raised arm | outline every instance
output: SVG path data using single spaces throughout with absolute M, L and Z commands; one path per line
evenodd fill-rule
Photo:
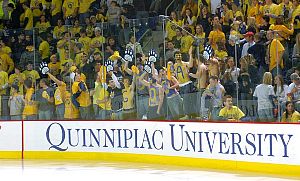
M 144 78 L 147 73 L 148 72 L 143 72 L 141 76 L 139 77 L 139 81 L 144 85 L 148 87 L 150 86 L 150 83 L 144 79 Z

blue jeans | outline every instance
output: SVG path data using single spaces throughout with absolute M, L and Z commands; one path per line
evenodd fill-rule
M 39 120 L 50 120 L 52 117 L 53 111 L 52 110 L 48 110 L 44 111 L 39 110 L 38 115 L 39 116 Z
M 273 109 L 271 108 L 267 109 L 262 109 L 258 110 L 258 115 L 260 120 L 264 122 L 272 121 L 273 118 L 274 120 Z

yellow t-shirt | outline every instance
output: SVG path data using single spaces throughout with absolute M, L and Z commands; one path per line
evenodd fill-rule
M 53 11 L 51 13 L 52 17 L 53 16 L 61 12 L 62 6 L 62 0 L 52 0 L 51 5 L 52 6 L 54 7 Z
M 133 95 L 131 90 L 134 88 L 131 86 L 127 87 L 124 88 L 126 89 L 122 89 L 123 97 L 123 109 L 128 110 L 134 108 L 134 93 Z
M 5 86 L 3 85 L 8 84 L 8 76 L 7 72 L 3 71 L 0 71 L 0 87 Z M 0 91 L 0 95 L 2 95 L 6 94 L 6 89 Z
M 76 66 L 79 66 L 81 63 L 82 58 L 83 54 L 84 53 L 80 53 L 76 54 L 75 58 L 75 62 Z
M 36 17 L 40 17 L 42 13 L 40 9 L 40 4 L 42 4 L 42 0 L 31 0 L 30 5 L 31 8 L 34 8 L 32 11 L 33 16 Z
M 76 100 L 77 100 L 81 107 L 88 107 L 91 103 L 90 95 L 89 94 L 88 90 L 84 91 L 82 91 L 80 95 Z M 79 88 L 79 83 L 81 82 L 74 82 L 72 86 L 72 94 L 76 94 L 74 93 L 78 92 Z M 84 84 L 87 90 L 87 88 L 85 82 Z
M 234 15 L 232 10 L 229 10 L 224 14 L 223 19 L 223 25 L 228 25 L 226 26 L 230 25 L 229 22 L 230 18 L 232 21 L 234 19 Z
M 299 15 L 300 15 L 300 5 L 298 5 L 292 12 L 292 23 L 294 23 L 295 17 Z M 294 29 L 300 29 L 300 23 L 296 23 L 298 24 L 294 24 Z
M 274 15 L 278 15 L 277 8 L 278 5 L 277 5 L 273 3 L 270 5 L 266 5 L 262 6 L 260 11 L 264 14 L 262 15 L 270 14 Z M 276 22 L 275 18 L 270 17 L 270 24 L 275 24 L 275 20 Z
M 50 54 L 50 46 L 48 42 L 47 41 L 43 41 L 43 43 L 42 41 L 39 47 L 39 50 L 41 54 L 42 59 L 44 59 L 49 58 Z
M 209 39 L 211 40 L 211 46 L 215 51 L 217 48 L 217 47 L 216 43 L 219 42 L 225 42 L 225 34 L 221 31 L 211 31 L 209 35 Z
M 19 86 L 19 92 L 22 96 L 24 92 L 23 91 L 24 79 L 25 81 L 26 77 L 24 73 L 20 73 L 19 75 L 15 74 L 11 74 L 9 77 L 9 81 L 8 79 L 10 85 L 14 84 Z
M 37 113 L 37 105 L 35 101 L 31 99 L 33 98 L 32 97 L 34 93 L 34 88 L 31 88 L 27 90 L 25 96 L 25 104 L 23 112 L 24 117 L 25 116 L 32 115 L 36 115 Z
M 297 111 L 296 110 L 293 114 L 288 116 L 288 118 L 286 118 L 286 112 L 283 113 L 281 122 L 283 122 L 288 123 L 286 122 L 293 123 L 299 123 L 300 119 L 300 113 Z
M 50 22 L 42 22 L 44 23 L 37 22 L 35 26 L 35 27 L 39 29 L 39 33 L 46 32 L 49 27 L 51 27 Z
M 194 40 L 190 35 L 185 35 L 187 36 L 183 36 L 181 39 L 181 52 L 184 53 L 188 53 L 189 50 L 192 45 Z
M 82 38 L 84 37 L 80 37 L 78 40 L 78 42 L 82 44 L 83 45 L 83 49 L 85 53 L 88 53 L 90 48 L 91 40 L 91 38 L 90 38 L 86 36 L 87 37 Z
M 12 53 L 12 51 L 10 47 L 6 46 L 5 46 L 1 48 L 1 54 L 4 53 L 8 54 Z
M 94 44 L 98 43 L 100 44 L 105 43 L 105 38 L 102 36 L 98 36 L 100 37 L 96 37 L 92 38 L 91 43 L 90 41 L 90 45 L 96 45 Z
M 63 81 L 62 85 L 58 86 L 55 91 L 54 96 L 54 101 L 56 106 L 64 103 L 65 99 L 66 89 L 66 85 Z
M 62 37 L 62 33 L 67 31 L 66 27 L 64 26 L 60 26 L 62 27 L 55 26 L 53 32 L 54 38 L 59 39 L 63 38 Z
M 274 38 L 269 46 L 270 54 L 270 58 L 269 71 L 273 70 L 272 69 L 276 68 L 277 65 L 277 61 L 276 60 L 279 55 L 279 53 L 283 52 L 285 49 L 282 44 L 281 44 L 279 40 L 275 39 Z M 283 64 L 283 59 L 281 58 L 279 65 L 280 65 L 282 69 L 284 67 Z
M 31 30 L 33 27 L 33 14 L 31 10 L 32 9 L 27 8 L 29 9 L 26 9 L 24 17 L 25 18 L 23 19 L 28 18 L 28 22 L 25 28 L 25 30 Z
M 71 56 L 73 52 L 73 50 L 69 48 L 72 48 L 69 42 L 69 41 L 65 43 L 64 46 L 61 47 L 61 48 L 57 48 L 59 54 L 59 59 L 62 60 L 66 58 L 65 53 L 66 53 L 65 50 L 67 49 L 71 52 L 69 52 Z M 62 43 L 66 40 L 60 40 L 57 42 L 57 47 L 58 47 L 58 45 L 62 45 Z M 73 40 L 71 40 L 71 44 L 74 44 Z M 61 64 L 63 64 L 62 62 Z
M 66 10 L 65 16 L 67 16 L 67 17 L 72 15 L 74 13 L 75 9 L 79 7 L 79 5 L 78 0 L 65 0 L 63 4 L 63 8 L 67 9 Z
M 61 66 L 60 62 L 52 63 L 51 61 L 48 65 L 50 71 L 52 75 L 56 76 L 57 75 L 60 73 Z
M 61 60 L 60 61 L 60 69 L 63 70 L 63 66 L 65 63 L 69 63 L 67 64 L 71 65 L 75 62 L 71 59 L 63 59 Z
M 220 51 L 216 50 L 215 52 L 215 56 L 221 59 L 223 59 L 228 56 L 227 52 L 225 51 Z
M 250 7 L 250 8 L 248 12 L 248 17 L 255 17 L 256 23 L 257 25 L 261 25 L 262 23 L 262 12 L 260 10 L 261 6 L 258 4 L 255 6 Z
M 239 107 L 234 106 L 233 105 L 231 109 L 227 109 L 226 107 L 222 108 L 219 113 L 219 116 L 229 119 L 239 120 L 240 119 L 246 115 L 238 108 Z
M 176 77 L 178 80 L 180 84 L 186 83 L 186 82 L 190 81 L 189 74 L 188 76 L 189 72 L 188 67 L 188 62 L 184 62 L 180 63 L 175 63 L 174 67 L 175 71 L 174 69 Z
M 37 79 L 40 79 L 40 77 L 39 73 L 35 70 L 31 70 L 31 71 L 26 70 L 22 72 L 25 74 L 26 78 L 26 79 L 30 79 L 33 81 L 31 82 L 36 82 Z
M 288 29 L 285 25 L 271 25 L 269 29 L 273 30 L 277 30 L 279 35 L 277 39 L 281 41 L 286 40 L 288 40 L 291 34 L 292 36 L 294 32 L 294 29 L 290 29 L 292 30 Z
M 78 119 L 80 115 L 79 112 L 78 108 L 76 108 L 72 102 L 71 97 L 71 93 L 68 91 L 66 91 L 65 94 L 65 100 L 64 105 L 65 103 L 65 109 L 64 118 L 67 119 Z
M 0 60 L 2 68 L 2 70 L 7 72 L 8 73 L 12 72 L 14 68 L 14 63 L 10 56 L 8 54 L 4 53 L 0 55 Z
M 95 94 L 93 96 L 93 104 L 97 104 L 98 106 L 102 109 L 107 110 L 111 110 L 111 100 L 110 100 L 109 96 L 109 92 L 102 86 L 97 82 L 95 82 Z M 107 102 L 98 104 L 97 103 L 97 99 L 98 100 L 100 101 L 105 99 L 105 97 L 108 97 L 109 99 Z
M 77 33 L 78 34 L 79 34 L 82 27 L 78 26 L 79 27 L 72 27 L 70 30 L 70 31 L 72 35 L 72 37 L 75 37 Z
M 175 21 L 177 20 L 174 20 L 171 22 L 168 21 L 166 25 L 166 29 L 167 35 L 168 40 L 172 40 L 172 39 L 176 34 L 176 30 L 177 26 L 174 25 L 174 23 L 181 27 L 182 26 L 182 22 L 181 20 Z
M 91 5 L 95 0 L 79 0 L 79 13 L 86 13 L 89 9 Z

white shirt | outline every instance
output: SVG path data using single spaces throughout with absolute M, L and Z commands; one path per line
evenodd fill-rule
M 270 99 L 270 95 L 275 95 L 273 86 L 271 85 L 261 84 L 256 87 L 256 88 L 253 95 L 254 96 L 258 98 L 258 110 L 267 109 L 273 108 L 273 107 L 272 103 Z
M 248 50 L 251 46 L 255 45 L 255 42 L 249 43 L 251 42 L 248 42 L 243 45 L 241 57 L 243 57 L 247 55 L 248 55 Z
M 298 91 L 293 94 L 294 100 L 300 100 L 300 89 L 298 88 Z M 291 83 L 288 88 L 288 93 L 291 93 L 292 89 L 298 87 L 300 86 L 298 86 L 294 83 Z

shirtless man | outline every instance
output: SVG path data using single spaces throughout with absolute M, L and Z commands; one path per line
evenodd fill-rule
M 220 73 L 220 68 L 219 61 L 215 58 L 211 58 L 210 61 L 208 68 L 209 74 L 209 76 L 215 76 L 219 77 Z
M 205 90 L 207 86 L 208 72 L 208 68 L 204 63 L 205 60 L 203 56 L 201 55 L 198 57 L 200 58 L 199 61 L 197 56 L 195 56 L 194 59 L 195 57 L 198 63 L 198 66 L 196 74 L 190 73 L 189 75 L 192 77 L 197 79 L 197 87 L 198 91 L 197 96 L 197 112 L 199 115 L 200 117 L 201 113 L 201 99 L 202 95 Z M 192 58 L 193 58 L 193 57 L 189 57 Z

